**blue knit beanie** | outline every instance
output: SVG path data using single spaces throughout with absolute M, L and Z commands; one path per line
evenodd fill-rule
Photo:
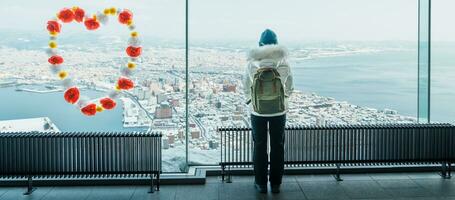
M 259 46 L 261 46 L 273 44 L 278 44 L 277 37 L 275 33 L 271 30 L 270 29 L 266 29 L 266 30 L 262 32 L 261 37 L 259 42 Z

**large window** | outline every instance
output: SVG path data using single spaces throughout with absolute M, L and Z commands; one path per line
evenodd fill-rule
M 55 75 L 50 72 L 45 51 L 49 36 L 45 28 L 46 23 L 60 8 L 76 6 L 53 0 L 34 2 L 23 0 L 3 0 L 0 4 L 0 18 L 13 20 L 0 26 L 0 132 L 34 124 L 39 131 L 53 126 L 53 131 L 93 131 L 120 132 L 153 130 L 163 133 L 163 167 L 166 172 L 186 171 L 188 165 L 217 164 L 219 160 L 220 139 L 216 129 L 224 126 L 249 127 L 250 118 L 243 91 L 243 77 L 249 50 L 257 48 L 260 32 L 269 27 L 277 33 L 279 43 L 289 50 L 289 61 L 294 78 L 295 91 L 290 100 L 287 125 L 315 125 L 401 123 L 416 123 L 418 108 L 418 0 L 386 0 L 376 1 L 354 0 L 285 0 L 281 1 L 241 0 L 208 1 L 202 0 L 103 1 L 79 1 L 77 5 L 92 13 L 112 6 L 132 9 L 144 50 L 133 78 L 138 87 L 121 97 L 116 110 L 100 113 L 93 117 L 87 117 L 63 100 L 62 87 Z M 86 31 L 82 25 L 65 24 L 58 40 L 68 70 L 83 89 L 82 93 L 90 98 L 103 95 L 115 81 L 119 67 L 127 62 L 124 51 L 130 32 L 112 19 L 107 26 L 93 32 Z M 433 21 L 431 108 L 432 121 L 454 122 L 455 111 L 450 103 L 455 102 L 454 65 L 450 58 L 455 56 L 454 29 L 450 27 L 450 10 L 454 5 L 448 0 L 433 1 Z M 189 12 L 185 14 L 187 2 Z
M 289 60 L 294 78 L 295 92 L 290 99 L 290 110 L 287 117 L 287 125 L 305 125 L 316 124 L 321 125 L 352 124 L 401 123 L 415 123 L 417 110 L 417 1 L 366 1 L 358 0 L 336 1 L 296 1 L 292 0 L 280 1 L 207 1 L 191 1 L 189 18 L 190 34 L 190 71 L 191 91 L 189 96 L 190 130 L 191 135 L 189 156 L 192 164 L 217 163 L 220 153 L 216 151 L 218 139 L 216 128 L 222 126 L 249 126 L 249 116 L 243 92 L 242 78 L 245 70 L 248 51 L 253 48 L 257 48 L 260 34 L 265 28 L 271 28 L 277 33 L 279 43 L 289 49 Z
M 435 122 L 444 122 L 455 123 L 455 107 L 452 102 L 455 102 L 455 52 L 455 28 L 449 25 L 455 17 L 453 10 L 455 7 L 455 2 L 448 0 L 437 0 L 432 2 L 432 38 L 431 49 L 432 55 L 431 66 L 431 120 Z
M 185 2 L 176 0 L 131 1 L 115 1 L 105 2 L 79 1 L 75 5 L 60 1 L 35 2 L 22 0 L 7 0 L 0 3 L 0 16 L 5 19 L 12 19 L 11 23 L 1 23 L 0 28 L 0 98 L 0 121 L 4 121 L 0 127 L 3 131 L 13 130 L 18 127 L 35 125 L 39 127 L 52 126 L 56 130 L 68 132 L 85 132 L 90 131 L 123 132 L 152 130 L 162 132 L 164 136 L 163 153 L 163 170 L 174 172 L 184 170 L 186 165 L 185 140 L 184 132 L 185 126 L 184 70 L 185 66 Z M 77 6 L 85 9 L 87 13 L 96 13 L 112 6 L 119 8 L 127 8 L 133 11 L 134 19 L 144 50 L 133 77 L 136 87 L 126 95 L 121 95 L 116 109 L 99 113 L 93 117 L 84 116 L 78 109 L 64 101 L 62 87 L 59 80 L 49 69 L 45 52 L 49 36 L 46 29 L 46 22 L 54 17 L 61 8 Z M 95 31 L 87 31 L 82 23 L 63 24 L 62 31 L 57 40 L 60 51 L 65 60 L 64 65 L 79 87 L 84 88 L 80 93 L 91 99 L 100 97 L 113 87 L 121 66 L 125 66 L 127 60 L 124 52 L 130 35 L 128 28 L 119 24 L 116 18 L 110 17 L 108 24 Z M 20 121 L 28 118 L 39 118 L 30 120 Z M 8 123 L 3 120 L 16 120 Z

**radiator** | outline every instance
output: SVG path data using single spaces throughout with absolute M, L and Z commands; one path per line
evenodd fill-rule
M 307 165 L 372 163 L 416 163 L 420 162 L 428 163 L 455 162 L 455 126 L 448 124 L 386 124 L 384 125 L 364 125 L 316 126 L 295 126 L 287 127 L 285 133 L 285 164 L 289 167 Z M 251 128 L 219 128 L 218 130 L 221 135 L 221 166 L 247 167 L 250 166 L 253 160 L 253 150 L 254 144 L 252 138 Z
M 0 176 L 5 177 L 35 177 L 51 175 L 55 176 L 106 175 L 110 176 L 115 175 L 144 175 L 149 176 L 154 173 L 158 175 L 161 171 L 161 135 L 154 133 L 0 133 Z

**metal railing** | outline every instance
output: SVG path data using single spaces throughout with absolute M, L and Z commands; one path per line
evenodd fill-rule
M 336 180 L 341 180 L 339 176 L 339 165 L 378 163 L 385 164 L 438 163 L 442 164 L 443 177 L 450 177 L 451 163 L 455 162 L 455 126 L 448 124 L 385 124 L 383 125 L 350 125 L 328 126 L 295 126 L 287 127 L 285 133 L 285 149 L 284 158 L 286 167 L 302 167 L 312 164 L 331 164 L 337 167 Z M 221 162 L 223 181 L 226 174 L 230 181 L 230 168 L 251 167 L 253 163 L 253 153 L 254 145 L 251 128 L 217 128 L 221 136 Z
M 142 133 L 139 132 L 135 133 L 4 133 L 0 134 L 0 177 L 15 178 L 28 178 L 29 182 L 28 190 L 26 194 L 30 194 L 33 190 L 32 185 L 32 178 L 36 177 L 61 176 L 73 176 L 78 177 L 91 176 L 144 176 L 151 177 L 151 192 L 154 191 L 153 181 L 157 182 L 157 190 L 159 190 L 159 177 L 162 170 L 161 163 L 161 134 L 155 133 Z

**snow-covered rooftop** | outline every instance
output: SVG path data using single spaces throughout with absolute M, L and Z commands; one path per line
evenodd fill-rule
M 49 118 L 45 117 L 44 117 L 39 118 L 19 119 L 12 120 L 8 120 L 0 121 L 0 133 L 3 132 L 60 132 L 60 131 L 57 127 Z

